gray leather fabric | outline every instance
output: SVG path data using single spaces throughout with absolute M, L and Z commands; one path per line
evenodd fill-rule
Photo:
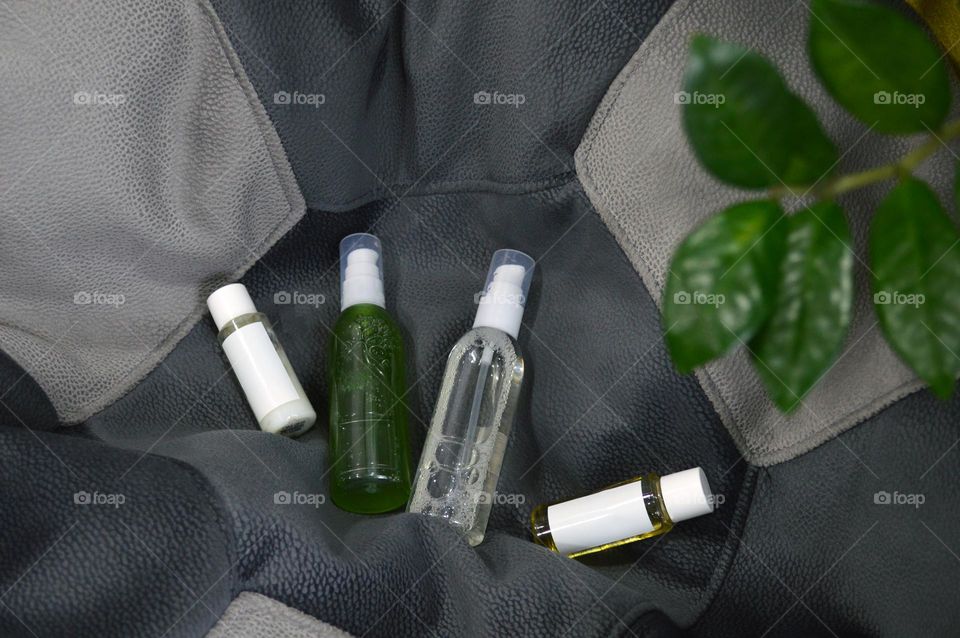
M 335 627 L 311 617 L 270 598 L 251 592 L 241 592 L 226 610 L 223 616 L 207 635 L 207 638 L 351 638 L 351 635 Z
M 487 190 L 522 192 L 548 187 L 556 178 L 567 179 L 574 168 L 568 160 L 611 80 L 668 7 L 672 0 L 564 0 L 547 5 L 534 1 L 499 0 L 438 2 L 431 0 L 357 0 L 329 2 L 289 0 L 279 10 L 274 3 L 257 0 L 212 0 L 280 135 L 310 209 L 333 211 L 354 209 L 372 200 L 406 194 Z
M 955 552 L 957 494 L 951 481 L 960 461 L 956 442 L 959 398 L 946 406 L 919 391 L 799 459 L 764 469 L 746 464 L 695 378 L 676 375 L 664 350 L 657 308 L 634 269 L 572 176 L 572 155 L 591 112 L 666 3 L 566 0 L 539 12 L 514 2 L 452 3 L 407 0 L 382 21 L 391 1 L 266 3 L 238 0 L 217 3 L 227 30 L 263 100 L 298 74 L 322 77 L 310 64 L 338 65 L 321 92 L 353 97 L 323 121 L 363 159 L 362 164 L 307 112 L 276 107 L 272 114 L 306 192 L 338 202 L 368 195 L 376 200 L 343 213 L 315 207 L 241 278 L 273 323 L 321 417 L 315 430 L 296 441 L 260 433 L 220 351 L 209 318 L 199 322 L 131 392 L 77 427 L 39 434 L 26 428 L 54 427 L 57 418 L 34 381 L 3 355 L 0 364 L 0 460 L 11 472 L 0 484 L 0 636 L 203 636 L 241 592 L 256 592 L 359 636 L 675 636 L 763 635 L 777 636 L 918 635 L 930 617 L 933 631 L 946 634 L 958 623 Z M 277 503 L 275 494 L 326 495 L 325 347 L 338 310 L 337 241 L 373 225 L 384 241 L 388 308 L 407 333 L 413 453 L 421 446 L 449 347 L 471 324 L 476 294 L 492 250 L 510 244 L 541 259 L 520 341 L 531 366 L 527 393 L 508 445 L 499 491 L 526 497 L 522 505 L 495 504 L 486 542 L 472 549 L 440 522 L 400 513 L 370 517 L 349 514 L 319 500 Z M 701 464 L 724 501 L 714 515 L 684 522 L 667 535 L 580 560 L 560 558 L 529 542 L 526 519 L 534 504 L 573 496 L 647 470 L 670 471 Z M 475 132 L 488 144 L 461 137 L 473 122 L 467 109 L 431 108 L 428 100 L 450 106 L 468 75 L 444 44 L 498 84 L 503 58 L 529 69 L 527 90 L 572 100 L 531 111 L 488 111 Z M 370 162 L 379 146 L 428 154 L 415 170 L 394 172 Z M 379 183 L 363 164 L 385 174 L 424 177 L 410 197 L 378 196 Z M 873 505 L 872 488 L 926 493 L 929 509 Z M 76 506 L 76 490 L 126 494 L 123 508 Z M 322 294 L 319 307 L 273 303 L 282 291 Z M 365 132 L 384 112 L 407 124 Z M 506 141 L 526 163 L 515 167 L 502 152 Z M 389 111 L 410 94 L 411 110 Z M 472 175 L 491 177 L 482 183 L 457 182 Z
M 842 155 L 837 170 L 844 173 L 864 169 L 905 153 L 917 140 L 870 133 L 829 97 L 814 76 L 805 54 L 806 26 L 811 17 L 804 4 L 790 0 L 746 0 L 733 12 L 724 0 L 684 0 L 674 5 L 619 75 L 602 102 L 576 154 L 577 172 L 592 202 L 619 242 L 659 305 L 672 251 L 692 228 L 727 205 L 761 195 L 729 188 L 711 178 L 696 160 L 685 140 L 675 97 L 680 90 L 690 35 L 698 32 L 737 42 L 766 54 L 779 66 L 790 87 L 811 104 Z M 839 198 L 850 219 L 857 256 L 857 295 L 853 325 L 839 359 L 792 416 L 785 417 L 767 397 L 745 347 L 696 371 L 698 378 L 744 456 L 753 464 L 768 465 L 794 458 L 847 429 L 922 385 L 885 343 L 875 316 L 866 255 L 866 235 L 872 212 L 891 186 L 883 183 Z M 918 173 L 931 181 L 945 203 L 952 201 L 953 156 L 945 151 L 927 162 Z M 800 202 L 784 202 L 796 209 Z
M 956 586 L 960 565 L 960 484 L 955 480 L 960 467 L 960 395 L 944 403 L 925 390 L 910 395 L 800 458 L 759 471 L 746 526 L 733 530 L 738 550 L 721 590 L 690 632 L 696 636 L 829 637 L 833 636 L 954 637 L 960 624 L 960 587 Z
M 0 23 L 0 149 L 0 182 L 3 186 L 0 210 L 5 227 L 0 236 L 0 347 L 40 384 L 64 422 L 80 421 L 114 401 L 161 361 L 201 315 L 205 295 L 219 283 L 237 278 L 304 214 L 304 204 L 277 137 L 218 20 L 205 0 L 139 3 L 107 0 L 70 3 L 16 2 L 4 6 Z

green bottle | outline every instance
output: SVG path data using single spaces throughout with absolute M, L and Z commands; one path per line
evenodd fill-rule
M 403 507 L 409 498 L 411 488 L 410 461 L 406 407 L 401 399 L 406 391 L 405 378 L 405 361 L 400 330 L 385 309 L 381 245 L 374 235 L 359 233 L 345 237 L 340 244 L 341 284 L 341 314 L 334 327 L 329 349 L 329 397 L 330 409 L 329 432 L 330 491 L 333 502 L 340 508 L 354 513 L 371 514 L 387 512 Z

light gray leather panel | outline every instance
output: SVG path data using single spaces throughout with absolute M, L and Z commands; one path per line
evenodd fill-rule
M 723 0 L 677 1 L 618 76 L 602 102 L 576 154 L 577 170 L 588 196 L 633 263 L 653 297 L 660 303 L 665 277 L 674 248 L 691 229 L 727 205 L 763 195 L 729 188 L 714 180 L 700 167 L 686 142 L 675 95 L 680 91 L 690 37 L 698 31 L 759 50 L 777 64 L 791 88 L 811 104 L 842 155 L 837 171 L 849 172 L 870 167 L 900 156 L 917 141 L 871 133 L 833 102 L 815 78 L 805 53 L 807 25 L 811 17 L 804 3 L 791 0 L 744 0 L 735 11 Z M 744 348 L 697 371 L 698 378 L 747 461 L 764 466 L 788 460 L 835 436 L 922 385 L 884 342 L 873 308 L 865 252 L 867 229 L 872 212 L 890 187 L 886 184 L 858 191 L 839 200 L 850 218 L 858 257 L 854 322 L 840 359 L 791 416 L 785 418 L 769 400 Z M 944 151 L 927 162 L 918 174 L 930 180 L 945 203 L 950 201 L 953 156 Z
M 304 204 L 274 130 L 209 5 L 195 0 L 132 2 L 104 0 L 96 2 L 10 2 L 0 9 L 0 141 L 0 209 L 0 347 L 40 384 L 64 421 L 81 421 L 118 398 L 159 362 L 199 318 L 206 294 L 217 284 L 238 277 L 303 215 Z
M 207 635 L 207 638 L 351 638 L 352 635 L 268 597 L 250 592 L 241 592 L 226 610 L 223 616 Z

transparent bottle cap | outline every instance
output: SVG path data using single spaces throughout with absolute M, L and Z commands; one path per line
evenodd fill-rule
M 522 317 L 531 283 L 535 265 L 535 261 L 527 254 L 513 249 L 499 249 L 492 257 L 484 290 L 480 299 L 474 327 L 490 327 L 499 329 L 516 338 L 522 321 Z
M 356 233 L 345 237 L 340 243 L 341 306 L 342 310 L 356 304 L 367 303 L 385 307 L 383 282 L 382 251 L 380 241 L 376 236 L 365 233 Z

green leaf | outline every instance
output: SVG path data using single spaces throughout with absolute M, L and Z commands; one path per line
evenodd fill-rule
M 874 302 L 884 334 L 895 351 L 942 399 L 952 394 L 955 379 L 960 370 L 960 237 L 956 228 L 945 213 L 933 191 L 921 180 L 908 178 L 892 190 L 881 204 L 873 219 L 870 236 L 870 251 L 874 280 Z
M 941 52 L 921 28 L 896 11 L 878 5 L 840 0 L 815 0 L 812 4 L 808 46 L 813 67 L 830 94 L 845 108 L 863 122 L 884 133 L 914 133 L 938 128 L 949 111 L 950 95 L 947 69 Z
M 775 298 L 779 264 L 785 240 L 786 224 L 779 223 L 784 213 L 776 202 L 765 200 L 734 205 L 712 217 L 686 237 L 673 256 L 663 301 L 663 315 L 668 349 L 677 368 L 684 373 L 724 353 L 740 342 L 751 338 L 769 315 Z
M 853 294 L 853 257 L 849 247 L 851 242 L 849 230 L 842 209 L 832 202 L 821 202 L 790 217 L 786 253 L 781 267 L 777 298 L 772 316 L 751 343 L 755 366 L 773 401 L 784 411 L 790 412 L 829 368 L 840 352 L 850 323 Z
M 804 102 L 790 91 L 775 68 L 763 56 L 736 45 L 722 42 L 700 35 L 693 39 L 684 78 L 684 90 L 675 97 L 683 104 L 683 122 L 687 136 L 698 159 L 708 171 L 721 180 L 745 188 L 766 188 L 784 183 L 790 186 L 811 186 L 831 170 L 837 159 L 836 148 L 823 131 L 814 114 Z

